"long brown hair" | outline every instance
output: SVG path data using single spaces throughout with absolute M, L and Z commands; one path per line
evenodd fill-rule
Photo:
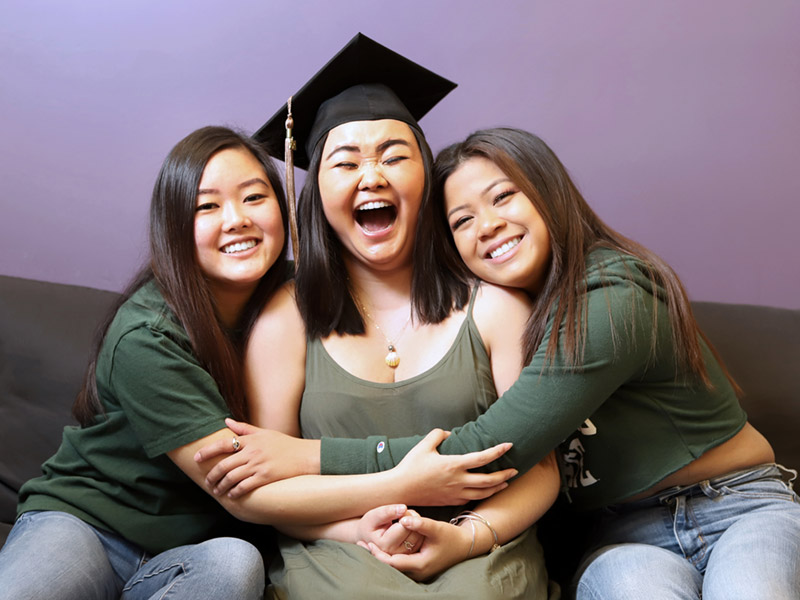
M 591 250 L 609 248 L 640 259 L 655 290 L 661 288 L 671 325 L 677 365 L 681 372 L 694 374 L 707 386 L 712 386 L 701 350 L 700 337 L 708 342 L 695 321 L 687 294 L 676 273 L 656 254 L 606 225 L 588 205 L 559 159 L 543 140 L 531 133 L 514 128 L 494 128 L 475 132 L 462 142 L 449 146 L 437 156 L 434 171 L 434 192 L 440 207 L 430 219 L 435 222 L 435 236 L 449 241 L 442 250 L 449 264 L 459 257 L 442 207 L 444 182 L 465 161 L 477 157 L 488 159 L 498 166 L 530 200 L 543 219 L 551 238 L 551 261 L 541 290 L 534 299 L 534 307 L 523 338 L 527 363 L 544 339 L 549 314 L 554 310 L 554 323 L 565 323 L 563 345 L 568 364 L 574 367 L 582 366 L 586 329 L 587 297 L 586 259 Z M 545 355 L 545 364 L 553 362 L 559 345 L 560 332 L 557 324 L 552 330 Z M 657 302 L 652 316 L 654 333 L 657 326 Z M 654 353 L 657 336 L 653 334 L 651 352 Z M 734 387 L 739 389 L 726 372 Z
M 167 303 L 189 336 L 195 356 L 214 378 L 231 413 L 236 419 L 245 419 L 247 414 L 242 365 L 244 344 L 263 304 L 284 280 L 286 272 L 286 239 L 279 257 L 259 283 L 241 315 L 236 331 L 229 331 L 222 326 L 207 280 L 196 260 L 194 230 L 197 191 L 206 165 L 213 155 L 225 149 L 240 148 L 249 151 L 261 164 L 278 199 L 285 231 L 287 222 L 286 202 L 280 177 L 272 160 L 260 146 L 249 137 L 224 127 L 211 126 L 199 129 L 178 142 L 165 159 L 155 183 L 150 206 L 150 258 L 147 265 L 139 271 L 101 325 L 95 337 L 83 384 L 73 407 L 73 415 L 83 427 L 90 425 L 103 410 L 97 391 L 96 364 L 105 335 L 119 308 L 135 291 L 153 279 Z

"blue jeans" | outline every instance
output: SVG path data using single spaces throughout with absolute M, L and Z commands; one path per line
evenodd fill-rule
M 260 600 L 263 596 L 265 582 L 264 565 L 259 551 L 250 543 L 234 538 L 216 538 L 197 544 L 178 547 L 151 556 L 123 538 L 96 528 L 69 514 L 55 511 L 32 511 L 19 517 L 0 553 L 0 600 L 40 600 L 57 598 L 61 600 L 90 600 L 178 599 L 231 598 Z
M 732 473 L 693 485 L 672 488 L 640 501 L 608 507 L 600 511 L 595 542 L 576 575 L 573 591 L 578 600 L 673 600 L 764 599 L 777 600 L 800 599 L 800 500 L 790 485 L 798 473 L 775 465 L 762 465 L 755 468 Z M 787 483 L 782 480 L 782 473 L 793 474 Z

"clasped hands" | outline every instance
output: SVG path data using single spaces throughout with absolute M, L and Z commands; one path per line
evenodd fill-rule
M 355 541 L 379 560 L 401 571 L 414 580 L 423 581 L 468 557 L 472 544 L 474 530 L 423 517 L 403 504 L 380 506 L 369 511 L 358 519 Z M 318 464 L 319 442 L 295 438 L 282 433 L 227 419 L 225 424 L 237 437 L 237 450 L 230 440 L 218 440 L 196 452 L 195 461 L 201 462 L 224 455 L 207 473 L 206 486 L 216 495 L 226 494 L 232 498 L 240 497 L 259 487 L 281 479 L 315 472 L 309 465 Z M 439 455 L 437 448 L 449 433 L 436 428 L 414 447 L 393 470 L 396 475 L 398 501 L 417 506 L 454 506 L 486 498 L 508 486 L 507 481 L 518 473 L 514 468 L 490 473 L 478 473 L 471 470 L 490 464 L 510 449 L 510 443 L 499 444 L 488 449 L 463 455 Z M 317 453 L 313 461 L 308 452 Z
M 462 527 L 420 516 L 417 512 L 402 505 L 388 505 L 375 508 L 368 512 L 360 519 L 357 527 L 358 545 L 367 550 L 377 559 L 397 569 L 416 581 L 424 581 L 466 559 L 472 543 L 472 532 Z

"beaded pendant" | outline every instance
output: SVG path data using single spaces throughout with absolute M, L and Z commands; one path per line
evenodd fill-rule
M 399 365 L 400 359 L 393 345 L 389 343 L 388 349 L 389 351 L 385 357 L 385 362 L 387 366 L 394 369 Z

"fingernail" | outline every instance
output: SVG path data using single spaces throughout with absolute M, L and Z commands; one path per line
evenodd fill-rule
M 407 516 L 400 519 L 400 523 L 405 526 L 407 526 L 411 524 L 411 518 Z

